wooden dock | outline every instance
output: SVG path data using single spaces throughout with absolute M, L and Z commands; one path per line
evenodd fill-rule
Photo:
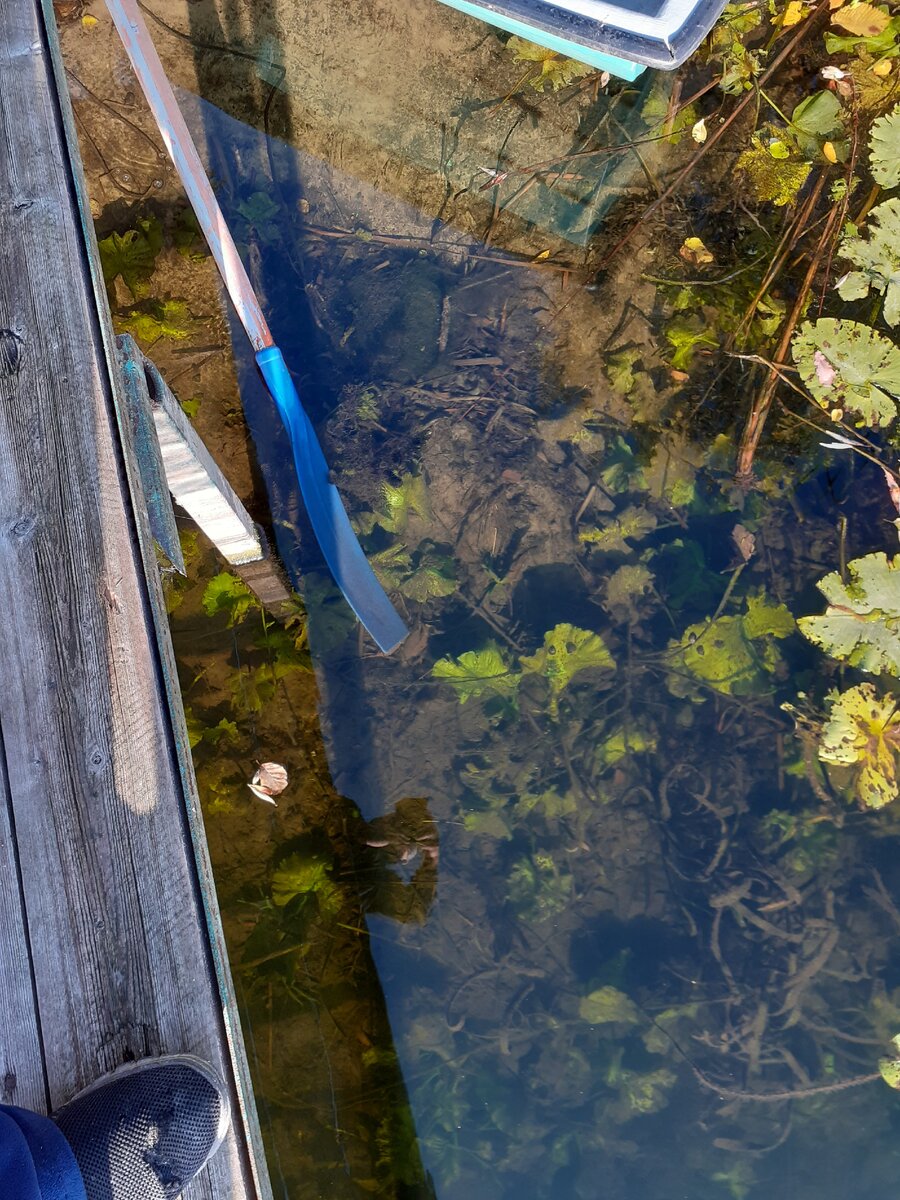
M 235 1119 L 228 1143 L 185 1195 L 192 1200 L 265 1200 L 270 1195 L 211 879 L 156 567 L 119 404 L 112 334 L 89 224 L 79 162 L 71 157 L 71 119 L 55 48 L 38 0 L 7 0 L 0 25 L 0 502 L 0 1094 L 2 1101 L 50 1112 L 98 1076 L 126 1061 L 160 1053 L 192 1052 L 218 1065 L 231 1086 Z

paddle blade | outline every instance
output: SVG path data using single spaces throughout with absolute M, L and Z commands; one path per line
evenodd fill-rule
M 388 598 L 367 560 L 349 521 L 337 488 L 329 480 L 329 469 L 314 430 L 304 409 L 279 349 L 273 345 L 256 353 L 256 361 L 290 435 L 301 492 L 313 529 L 335 581 L 356 615 L 384 653 L 390 653 L 406 638 L 408 630 Z

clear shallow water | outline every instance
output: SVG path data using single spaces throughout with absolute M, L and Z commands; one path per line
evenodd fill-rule
M 251 38 L 241 9 L 212 37 L 205 7 L 191 32 L 201 44 L 240 36 L 255 52 L 240 63 L 194 48 L 206 100 L 182 96 L 286 357 L 297 376 L 356 524 L 414 630 L 404 653 L 383 660 L 364 643 L 321 571 L 295 489 L 288 446 L 238 330 L 233 332 L 236 372 L 281 555 L 306 596 L 309 635 L 268 627 L 252 609 L 225 630 L 227 610 L 206 618 L 196 583 L 172 612 L 213 852 L 278 1195 L 671 1200 L 676 1197 L 882 1197 L 896 1179 L 896 1099 L 881 1083 L 836 1087 L 872 1072 L 898 1015 L 896 818 L 856 812 L 829 787 L 781 704 L 820 699 L 835 668 L 793 629 L 790 616 L 821 610 L 814 582 L 846 557 L 891 547 L 877 471 L 834 460 L 797 424 L 772 425 L 757 492 L 732 487 L 733 438 L 753 382 L 746 367 L 694 360 L 688 380 L 672 379 L 664 330 L 672 294 L 644 278 L 677 276 L 675 248 L 692 228 L 753 258 L 756 235 L 709 184 L 639 239 L 608 274 L 566 277 L 576 246 L 617 227 L 630 196 L 660 169 L 651 155 L 593 179 L 572 208 L 543 184 L 526 197 L 531 224 L 503 223 L 455 161 L 475 163 L 485 126 L 455 125 L 461 111 L 489 112 L 512 87 L 468 82 L 461 34 L 458 94 L 443 96 L 425 68 L 411 72 L 423 98 L 410 117 L 390 72 L 348 76 L 346 108 L 333 108 L 335 62 L 313 12 L 310 45 L 298 56 L 292 30 L 272 43 L 268 8 Z M 627 90 L 614 107 L 601 95 L 523 115 L 525 125 L 554 132 L 543 157 L 582 145 L 574 129 L 640 128 L 638 98 Z M 255 759 L 284 761 L 293 783 L 272 811 L 244 795 Z M 402 20 L 371 51 L 390 65 L 401 57 Z M 443 15 L 434 38 L 434 72 L 447 61 Z M 210 577 L 215 562 L 197 548 L 191 569 Z M 747 562 L 740 551 L 741 527 L 756 539 Z M 760 1102 L 727 1092 L 781 1095 Z

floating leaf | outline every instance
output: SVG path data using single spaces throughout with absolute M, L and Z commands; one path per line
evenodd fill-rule
M 855 36 L 866 38 L 875 37 L 886 29 L 890 20 L 890 13 L 885 9 L 879 9 L 862 0 L 861 2 L 848 5 L 840 8 L 832 14 L 831 23 Z
M 784 206 L 795 201 L 799 192 L 806 182 L 812 167 L 810 162 L 790 158 L 790 152 L 782 156 L 780 151 L 784 144 L 776 141 L 766 145 L 760 138 L 754 138 L 753 145 L 740 155 L 737 162 L 737 169 L 746 173 L 755 196 L 758 200 L 771 202 L 777 206 Z
M 827 30 L 824 36 L 826 50 L 829 55 L 843 54 L 854 52 L 864 53 L 877 58 L 890 54 L 895 54 L 897 49 L 897 38 L 900 33 L 900 19 L 893 17 L 888 23 L 882 32 L 870 37 L 851 34 L 840 35 Z
M 869 145 L 870 155 L 870 170 L 876 182 L 886 189 L 894 188 L 900 185 L 900 103 L 890 113 L 877 119 L 872 126 Z
M 795 335 L 792 344 L 792 353 L 802 379 L 812 394 L 826 410 L 839 407 L 859 418 L 858 423 L 877 427 L 890 425 L 897 414 L 897 402 L 891 397 L 900 397 L 900 349 L 866 325 L 851 321 L 822 318 L 815 322 L 805 322 Z M 834 368 L 835 376 L 827 386 L 820 381 L 822 365 L 815 357 L 817 351 Z
M 529 80 L 535 90 L 544 90 L 548 83 L 555 92 L 582 77 L 593 73 L 594 68 L 517 36 L 512 36 L 507 43 L 507 48 L 513 50 L 515 61 L 540 63 L 541 68 L 540 75 Z
M 626 553 L 632 548 L 627 545 L 627 540 L 638 542 L 656 529 L 658 519 L 647 509 L 631 506 L 624 510 L 607 525 L 601 528 L 584 529 L 579 535 L 579 541 L 594 546 L 597 550 L 608 553 Z
M 708 135 L 705 118 L 701 118 L 691 127 L 691 137 L 696 143 L 701 144 L 706 142 Z
M 900 199 L 894 198 L 886 201 L 871 210 L 866 227 L 867 239 L 855 234 L 844 237 L 840 245 L 839 253 L 859 269 L 844 276 L 838 283 L 838 292 L 844 300 L 863 299 L 869 292 L 870 288 L 884 295 L 884 320 L 891 325 L 900 323 Z
M 513 672 L 502 651 L 496 646 L 490 645 L 479 651 L 467 651 L 455 659 L 447 657 L 436 662 L 432 668 L 432 675 L 449 683 L 455 690 L 461 704 L 465 704 L 469 698 L 489 694 L 511 697 L 517 689 L 521 678 L 519 673 Z
M 900 555 L 890 561 L 882 551 L 852 561 L 848 564 L 849 582 L 845 584 L 837 572 L 829 573 L 817 585 L 829 602 L 825 614 L 800 618 L 797 623 L 804 636 L 834 657 L 847 661 L 850 665 L 874 674 L 884 671 L 900 676 Z
M 842 110 L 840 101 L 833 91 L 821 90 L 806 98 L 794 108 L 791 117 L 791 124 L 802 133 L 816 137 L 825 137 L 842 126 Z
M 799 0 L 789 0 L 781 17 L 780 24 L 782 28 L 789 28 L 795 26 L 808 15 L 809 9 Z
M 576 674 L 589 668 L 616 669 L 615 663 L 600 635 L 563 622 L 544 634 L 544 645 L 533 655 L 521 659 L 522 672 L 542 674 L 548 681 L 551 692 L 551 713 L 555 716 L 558 697 Z
M 819 761 L 841 767 L 852 767 L 851 786 L 856 797 L 864 807 L 879 809 L 898 797 L 897 768 L 900 752 L 900 697 L 889 695 L 880 697 L 871 683 L 864 683 L 829 696 L 830 712 L 821 735 L 818 751 Z
M 641 1024 L 644 1020 L 639 1010 L 625 993 L 611 986 L 603 986 L 593 991 L 588 995 L 582 998 L 579 1004 L 579 1017 L 593 1025 L 613 1024 L 630 1025 Z

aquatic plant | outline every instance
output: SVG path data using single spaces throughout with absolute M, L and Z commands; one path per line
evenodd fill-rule
M 148 347 L 162 337 L 174 340 L 184 340 L 189 334 L 190 314 L 187 305 L 179 300 L 143 300 L 141 308 L 133 308 L 123 315 L 119 314 L 115 316 L 115 326 L 119 331 L 132 333 L 137 340 Z
M 694 688 L 681 672 L 705 683 L 715 691 L 728 695 L 748 695 L 765 688 L 781 658 L 773 640 L 789 636 L 797 627 L 786 605 L 772 603 L 762 595 L 748 597 L 744 615 L 724 615 L 690 625 L 679 640 L 671 642 L 669 659 L 673 668 L 668 679 L 669 688 L 676 696 L 698 699 Z
M 762 22 L 762 14 L 757 5 L 751 2 L 741 3 L 726 4 L 721 16 L 708 37 L 705 50 L 707 61 L 719 67 L 721 73 L 719 85 L 726 94 L 740 94 L 752 87 L 753 81 L 761 71 L 761 56 L 759 51 L 748 49 L 745 40 Z
M 433 665 L 431 674 L 436 678 L 444 680 L 454 688 L 461 704 L 465 704 L 470 698 L 486 695 L 497 695 L 508 698 L 514 697 L 519 685 L 521 674 L 513 670 L 505 654 L 498 646 L 491 644 L 478 651 L 466 651 L 455 660 L 449 656 L 439 660 Z
M 898 797 L 898 761 L 900 757 L 900 697 L 889 694 L 881 696 L 871 683 L 863 683 L 839 693 L 834 691 L 828 695 L 829 712 L 819 740 L 818 757 L 824 763 L 847 769 L 849 789 L 864 808 L 880 809 Z
M 854 225 L 850 226 L 839 247 L 839 254 L 858 269 L 847 273 L 838 281 L 837 288 L 842 299 L 849 301 L 865 298 L 871 289 L 884 295 L 883 317 L 889 325 L 896 325 L 900 320 L 900 199 L 890 199 L 879 205 L 870 212 L 866 225 L 867 238 L 860 236 Z
M 427 522 L 431 519 L 431 508 L 424 477 L 405 472 L 397 486 L 386 482 L 382 486 L 383 508 L 375 514 L 375 523 L 390 532 L 401 535 L 406 531 L 410 519 L 415 516 Z
M 604 553 L 628 553 L 631 549 L 627 541 L 640 542 L 657 527 L 657 517 L 645 507 L 629 506 L 613 517 L 605 526 L 582 529 L 579 534 L 579 541 L 592 546 Z
M 227 623 L 230 628 L 241 622 L 251 611 L 260 609 L 259 602 L 254 594 L 249 588 L 237 575 L 226 571 L 215 575 L 206 586 L 203 594 L 202 605 L 206 615 L 211 617 L 221 613 L 227 614 Z
M 869 165 L 874 179 L 882 188 L 891 189 L 900 186 L 900 103 L 890 113 L 877 119 L 872 126 L 869 145 L 870 160 Z M 900 29 L 900 18 L 894 19 Z
M 280 908 L 284 908 L 299 897 L 305 901 L 314 897 L 320 915 L 334 916 L 341 907 L 340 889 L 331 877 L 332 862 L 323 855 L 309 850 L 302 850 L 293 853 L 281 860 L 272 873 L 271 882 L 271 895 L 273 904 Z
M 137 220 L 136 227 L 121 234 L 113 232 L 98 242 L 102 272 L 108 290 L 112 290 L 116 278 L 120 277 L 135 299 L 146 292 L 146 285 L 153 273 L 157 257 L 162 248 L 163 238 L 162 228 L 154 216 Z
M 540 73 L 529 79 L 530 85 L 537 91 L 545 90 L 548 85 L 554 92 L 582 77 L 593 73 L 595 69 L 543 46 L 538 45 L 518 36 L 512 36 L 506 43 L 507 48 L 513 52 L 515 62 L 531 62 L 541 66 Z
M 804 636 L 831 655 L 863 671 L 875 674 L 885 671 L 900 676 L 900 555 L 890 560 L 882 551 L 848 562 L 848 578 L 845 583 L 838 572 L 829 573 L 817 585 L 828 602 L 825 614 L 799 618 L 798 625 Z
M 581 1018 L 592 1025 L 603 1025 L 612 1024 L 622 1027 L 641 1024 L 645 1019 L 633 1002 L 625 993 L 614 987 L 606 985 L 594 990 L 579 1001 L 578 1011 Z
M 845 412 L 859 425 L 866 424 L 874 428 L 889 426 L 897 416 L 900 393 L 900 350 L 890 341 L 866 325 L 853 321 L 821 317 L 818 321 L 803 324 L 793 338 L 792 352 L 802 380 L 822 407 L 836 413 L 838 420 Z
M 411 553 L 400 542 L 372 556 L 370 560 L 377 575 L 387 588 L 399 591 L 405 596 L 419 603 L 424 603 L 431 599 L 451 595 L 457 588 L 454 561 L 447 555 L 442 553 L 432 541 L 426 539 Z
M 523 674 L 538 674 L 546 679 L 550 689 L 550 715 L 556 717 L 558 710 L 558 701 L 560 694 L 578 673 L 593 668 L 615 671 L 616 665 L 601 635 L 562 622 L 544 634 L 544 644 L 533 655 L 520 658 L 520 663 Z
M 557 866 L 550 854 L 537 852 L 532 855 L 520 858 L 513 866 L 508 877 L 508 900 L 522 919 L 539 923 L 557 914 L 568 905 L 573 896 L 574 882 L 571 872 Z

